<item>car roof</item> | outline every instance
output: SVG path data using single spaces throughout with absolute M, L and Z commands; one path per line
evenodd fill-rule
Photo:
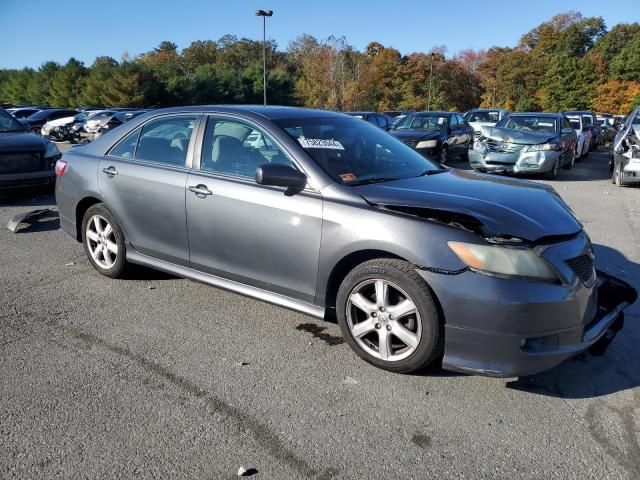
M 512 116 L 528 116 L 532 115 L 544 117 L 557 117 L 562 115 L 563 114 L 548 112 L 514 112 L 509 115 Z
M 443 115 L 449 115 L 460 114 L 456 112 L 442 111 L 435 110 L 433 111 L 424 111 L 414 112 L 406 116 L 413 115 L 422 115 L 426 114 Z
M 172 107 L 163 109 L 153 110 L 154 114 L 181 113 L 187 112 L 198 113 L 250 113 L 264 117 L 271 120 L 291 118 L 299 118 L 336 117 L 345 116 L 345 114 L 339 112 L 298 107 L 280 106 L 246 105 L 206 105 L 200 106 Z

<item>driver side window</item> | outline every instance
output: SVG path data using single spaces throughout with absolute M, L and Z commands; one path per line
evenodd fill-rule
M 262 132 L 250 125 L 240 121 L 209 117 L 207 123 L 204 135 L 200 169 L 204 171 L 248 178 L 254 178 L 257 168 L 263 164 L 274 163 L 289 165 L 295 168 L 291 161 L 271 139 Z

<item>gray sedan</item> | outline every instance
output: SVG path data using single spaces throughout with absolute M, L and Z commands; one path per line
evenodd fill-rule
M 586 349 L 602 350 L 622 326 L 623 309 L 635 301 L 636 292 L 624 282 L 595 271 L 590 240 L 577 219 L 553 189 L 545 185 L 442 168 L 374 126 L 343 114 L 294 108 L 292 107 L 186 107 L 155 111 L 134 119 L 88 145 L 68 151 L 57 164 L 56 196 L 62 228 L 83 244 L 90 262 L 100 274 L 115 278 L 124 275 L 130 263 L 143 265 L 284 306 L 317 317 L 336 316 L 346 340 L 359 356 L 376 366 L 397 372 L 413 372 L 441 360 L 444 368 L 495 376 L 512 376 L 545 370 Z
M 469 152 L 469 161 L 474 170 L 486 172 L 498 172 L 522 174 L 543 174 L 550 179 L 556 179 L 560 168 L 570 169 L 574 166 L 577 143 L 577 135 L 567 118 L 560 114 L 548 113 L 512 113 L 494 126 L 480 126 L 480 134 L 473 143 L 473 147 Z

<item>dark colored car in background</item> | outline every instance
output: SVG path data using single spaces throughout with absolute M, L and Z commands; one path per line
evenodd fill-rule
M 28 132 L 22 124 L 4 110 L 0 109 L 0 190 L 40 185 L 53 183 L 55 179 L 55 163 L 60 157 L 60 153 L 55 143 Z
M 41 135 L 41 130 L 44 124 L 50 121 L 66 117 L 72 117 L 79 113 L 79 110 L 51 108 L 49 109 L 41 110 L 20 121 L 28 131 L 37 135 Z
M 577 135 L 566 116 L 554 113 L 525 112 L 523 113 L 512 113 L 492 127 L 481 127 L 481 134 L 475 141 L 469 155 L 470 164 L 474 170 L 485 172 L 526 174 L 543 174 L 550 179 L 556 179 L 560 168 L 572 168 L 574 164 L 577 144 Z
M 150 110 L 124 110 L 117 112 L 104 124 L 99 128 L 97 135 L 101 135 L 129 121 L 138 116 L 148 112 Z
M 348 115 L 359 118 L 379 127 L 384 130 L 389 130 L 389 129 L 393 123 L 393 118 L 387 115 L 382 113 L 372 112 L 343 112 Z
M 460 113 L 440 111 L 429 111 L 410 114 L 392 127 L 391 134 L 426 157 L 436 160 L 445 165 L 451 157 L 458 156 L 464 161 L 468 160 L 468 153 L 473 141 L 473 128 L 466 123 Z
M 339 113 L 287 107 L 237 106 L 167 108 L 137 117 L 82 148 L 70 149 L 57 164 L 56 196 L 61 228 L 83 244 L 89 261 L 99 273 L 114 278 L 123 275 L 129 261 L 258 298 L 321 318 L 334 310 L 346 342 L 366 361 L 392 372 L 414 372 L 442 358 L 444 368 L 494 376 L 513 376 L 545 370 L 593 346 L 605 346 L 622 326 L 622 310 L 636 300 L 636 292 L 625 283 L 594 269 L 592 245 L 582 226 L 554 189 L 546 185 L 443 168 L 372 125 Z
M 12 108 L 7 110 L 7 112 L 14 116 L 17 120 L 23 120 L 36 113 L 42 110 L 41 108 L 29 107 L 21 107 L 17 108 Z

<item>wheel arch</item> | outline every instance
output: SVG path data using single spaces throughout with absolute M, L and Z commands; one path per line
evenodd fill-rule
M 78 242 L 82 242 L 82 220 L 87 210 L 92 206 L 99 203 L 103 203 L 101 199 L 91 196 L 85 197 L 77 203 L 75 211 L 76 235 L 76 239 Z
M 361 263 L 378 258 L 389 258 L 401 260 L 409 262 L 409 260 L 385 250 L 369 249 L 364 249 L 352 252 L 346 255 L 335 264 L 328 277 L 325 289 L 325 295 L 324 304 L 327 312 L 335 312 L 336 300 L 338 290 L 342 282 L 351 270 Z

